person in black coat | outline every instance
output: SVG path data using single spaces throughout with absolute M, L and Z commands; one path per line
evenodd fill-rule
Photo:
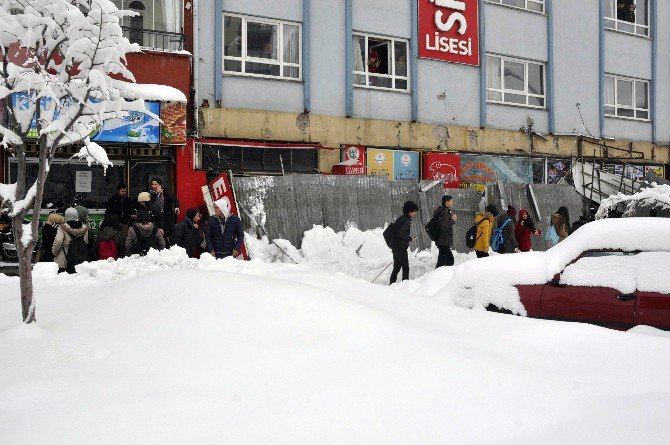
M 176 197 L 164 189 L 162 180 L 156 176 L 151 182 L 151 188 L 150 192 L 153 211 L 156 216 L 156 222 L 158 226 L 162 231 L 165 239 L 169 244 L 169 239 L 174 226 L 175 215 L 179 215 L 179 202 Z
M 53 262 L 55 258 L 53 254 L 52 250 L 56 235 L 57 235 L 59 226 L 63 224 L 65 220 L 63 216 L 55 212 L 53 212 L 48 215 L 46 222 L 42 228 L 42 232 L 40 254 L 39 262 Z
M 454 266 L 454 258 L 450 248 L 453 243 L 453 227 L 457 220 L 457 215 L 451 212 L 454 204 L 453 197 L 449 195 L 445 195 L 442 199 L 442 205 L 434 211 L 433 217 L 437 217 L 439 222 L 440 236 L 436 243 L 439 253 L 436 268 L 444 266 Z
M 172 234 L 172 244 L 177 245 L 185 249 L 189 257 L 194 258 L 196 255 L 196 248 L 202 244 L 203 240 L 203 235 L 202 230 L 199 226 L 201 215 L 197 209 L 192 208 L 186 211 L 186 217 L 180 222 L 175 225 Z
M 213 256 L 218 259 L 230 256 L 237 257 L 241 251 L 244 239 L 244 232 L 240 218 L 236 215 L 230 213 L 229 202 L 225 199 L 220 199 L 214 202 L 215 216 L 209 218 L 206 230 L 206 250 Z
M 402 280 L 409 280 L 409 267 L 408 250 L 410 242 L 416 238 L 410 235 L 411 225 L 411 220 L 417 213 L 419 209 L 416 203 L 412 201 L 406 201 L 403 206 L 403 214 L 393 223 L 395 227 L 393 239 L 393 245 L 392 249 L 393 257 L 393 267 L 390 279 L 390 285 L 397 281 L 398 274 L 402 268 Z
M 121 225 L 125 226 L 126 232 L 131 220 L 132 210 L 132 204 L 130 199 L 128 196 L 128 190 L 126 184 L 119 184 L 116 189 L 116 195 L 110 197 L 106 204 L 105 215 L 116 215 Z

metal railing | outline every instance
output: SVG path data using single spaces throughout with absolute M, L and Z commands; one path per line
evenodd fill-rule
M 121 26 L 124 36 L 128 38 L 131 43 L 136 43 L 144 48 L 171 51 L 179 51 L 184 49 L 186 37 L 185 34 L 158 30 Z

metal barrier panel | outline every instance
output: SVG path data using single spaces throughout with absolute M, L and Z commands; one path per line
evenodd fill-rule
M 321 188 L 312 192 L 321 195 L 324 220 L 324 224 L 337 232 L 345 229 L 347 222 L 358 222 L 359 215 L 358 204 L 358 197 L 356 192 L 357 182 L 356 177 L 338 176 L 324 176 L 322 179 L 322 184 Z
M 358 219 L 351 222 L 356 222 L 361 230 L 371 230 L 379 227 L 383 227 L 384 223 L 391 220 L 392 216 L 389 205 L 389 198 L 391 194 L 391 190 L 390 183 L 385 176 L 357 176 L 356 192 L 358 203 Z
M 298 175 L 293 175 L 293 193 L 295 201 L 295 208 L 297 216 L 295 222 L 298 239 L 297 244 L 293 244 L 300 249 L 304 232 L 311 229 L 315 225 L 324 225 L 324 206 L 322 196 L 322 191 L 325 186 L 320 175 Z

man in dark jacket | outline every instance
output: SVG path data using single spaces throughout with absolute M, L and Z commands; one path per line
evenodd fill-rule
M 440 234 L 439 238 L 436 242 L 439 252 L 436 268 L 444 266 L 454 266 L 454 258 L 450 248 L 453 243 L 453 226 L 457 220 L 457 215 L 452 213 L 452 209 L 454 204 L 453 197 L 449 195 L 445 195 L 442 199 L 442 205 L 435 210 L 433 214 L 434 218 L 438 218 Z
M 175 215 L 179 215 L 179 202 L 176 197 L 164 189 L 162 180 L 156 176 L 151 182 L 151 188 L 150 192 L 152 205 L 154 213 L 157 217 L 156 222 L 164 237 L 167 243 L 169 243 L 172 230 L 174 225 Z
M 497 227 L 502 229 L 502 235 L 503 245 L 497 252 L 502 254 L 518 252 L 518 243 L 515 235 L 516 213 L 516 209 L 512 206 L 508 206 L 507 213 L 497 216 Z
M 116 194 L 108 199 L 106 206 L 105 215 L 116 215 L 121 225 L 125 226 L 126 232 L 129 225 L 132 212 L 132 206 L 131 201 L 128 196 L 128 190 L 126 184 L 119 184 L 116 189 Z
M 206 250 L 216 258 L 224 258 L 230 256 L 237 257 L 240 253 L 244 238 L 244 233 L 241 221 L 239 217 L 230 213 L 230 203 L 225 197 L 214 202 L 215 216 L 208 219 L 206 231 Z
M 191 209 L 187 210 L 185 218 L 180 222 L 175 225 L 172 234 L 172 241 L 173 245 L 177 245 L 185 249 L 189 257 L 195 257 L 197 247 L 201 245 L 204 240 L 202 230 L 199 226 L 201 216 L 198 210 L 192 207 Z
M 402 269 L 402 280 L 409 280 L 409 268 L 408 251 L 409 245 L 415 238 L 410 235 L 411 225 L 411 219 L 418 213 L 418 205 L 412 201 L 406 201 L 403 206 L 403 214 L 394 221 L 394 231 L 392 252 L 393 256 L 393 268 L 390 280 L 390 284 L 396 283 L 399 271 Z

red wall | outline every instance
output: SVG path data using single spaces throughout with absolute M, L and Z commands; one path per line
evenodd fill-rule
M 180 214 L 178 218 L 180 220 L 184 217 L 187 209 L 200 207 L 204 202 L 201 187 L 207 185 L 205 171 L 195 170 L 193 166 L 193 150 L 194 146 L 193 139 L 189 139 L 186 145 L 175 148 L 176 169 L 175 173 L 176 195 L 180 202 L 181 210 Z

